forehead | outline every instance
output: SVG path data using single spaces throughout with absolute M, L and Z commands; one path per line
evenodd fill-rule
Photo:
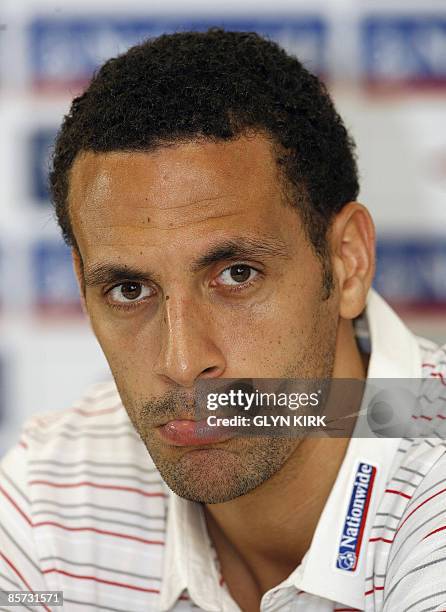
M 278 208 L 282 202 L 282 186 L 272 144 L 267 138 L 257 135 L 226 142 L 196 141 L 162 147 L 150 152 L 83 153 L 75 161 L 70 176 L 69 207 L 74 232 L 80 248 L 99 244 L 116 243 L 124 236 L 130 241 L 156 244 L 166 231 L 188 234 L 227 228 L 231 225 L 243 230 L 243 225 L 268 225 L 270 230 L 280 216 Z

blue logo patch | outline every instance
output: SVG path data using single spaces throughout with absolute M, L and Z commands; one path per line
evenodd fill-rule
M 344 523 L 336 561 L 336 567 L 342 570 L 351 572 L 355 571 L 359 560 L 360 551 L 371 495 L 376 474 L 376 467 L 366 463 L 359 463 L 355 477 L 351 496 L 346 517 Z

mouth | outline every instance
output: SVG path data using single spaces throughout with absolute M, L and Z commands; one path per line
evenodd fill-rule
M 209 426 L 206 419 L 197 421 L 189 419 L 176 419 L 167 422 L 157 428 L 162 439 L 172 446 L 201 446 L 225 441 L 230 439 L 236 435 L 233 429 L 225 427 L 215 426 Z

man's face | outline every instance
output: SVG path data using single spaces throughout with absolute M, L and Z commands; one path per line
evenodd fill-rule
M 69 202 L 72 222 L 83 265 L 78 270 L 91 323 L 109 363 L 126 410 L 167 484 L 179 495 L 209 504 L 230 500 L 257 487 L 274 475 L 297 447 L 298 440 L 260 437 L 236 437 L 215 443 L 175 446 L 163 434 L 165 422 L 194 418 L 191 408 L 195 384 L 201 378 L 318 378 L 332 375 L 338 319 L 337 295 L 324 300 L 322 268 L 303 231 L 298 212 L 287 205 L 272 148 L 267 138 L 255 136 L 227 142 L 195 141 L 150 152 L 98 154 L 88 152 L 77 159 L 71 173 Z

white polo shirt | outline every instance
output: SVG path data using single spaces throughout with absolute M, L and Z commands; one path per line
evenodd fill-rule
M 219 612 L 239 611 L 220 573 L 218 559 L 208 535 L 201 505 L 179 498 L 166 487 L 131 424 L 113 383 L 98 384 L 84 399 L 68 410 L 35 417 L 27 423 L 19 444 L 3 459 L 0 469 L 0 590 L 60 590 L 64 592 L 64 610 L 110 610 L 120 612 L 184 611 L 194 609 Z M 305 610 L 311 612 L 357 610 L 396 612 L 446 611 L 446 451 L 442 436 L 422 439 L 396 438 L 352 438 L 334 485 L 322 513 L 307 554 L 288 578 L 262 596 L 261 612 Z M 415 338 L 381 298 L 371 290 L 366 311 L 367 330 L 356 330 L 360 341 L 371 340 L 371 350 L 368 378 L 436 378 L 445 387 L 444 404 L 446 409 L 446 352 L 428 341 Z M 446 419 L 446 414 L 414 413 L 413 419 Z

